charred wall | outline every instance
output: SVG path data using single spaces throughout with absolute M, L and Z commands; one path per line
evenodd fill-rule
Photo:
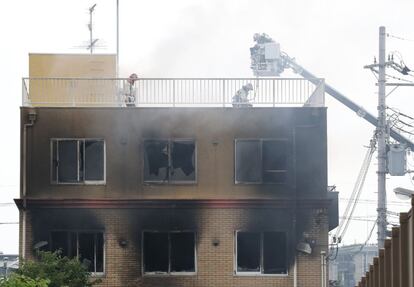
M 105 275 L 101 286 L 276 286 L 291 286 L 293 281 L 293 265 L 298 257 L 298 278 L 303 283 L 299 286 L 313 286 L 319 279 L 319 252 L 325 248 L 326 244 L 327 221 L 326 214 L 317 209 L 309 209 L 300 213 L 307 218 L 305 223 L 298 223 L 298 230 L 306 231 L 308 238 L 313 240 L 313 255 L 299 255 L 295 250 L 296 238 L 296 227 L 294 223 L 301 220 L 296 218 L 295 210 L 291 208 L 267 208 L 263 209 L 251 208 L 242 209 L 238 208 L 220 208 L 195 209 L 169 208 L 167 209 L 143 209 L 139 210 L 129 209 L 120 210 L 112 209 L 54 209 L 32 210 L 29 217 L 32 232 L 28 250 L 32 250 L 33 244 L 42 240 L 48 241 L 50 232 L 57 229 L 80 230 L 101 229 L 105 234 Z M 192 230 L 196 232 L 197 271 L 195 275 L 189 276 L 146 276 L 142 274 L 142 232 L 147 230 L 158 231 L 185 230 Z M 288 239 L 288 274 L 280 276 L 238 276 L 234 274 L 235 254 L 235 231 L 279 231 L 286 232 Z M 307 271 L 310 265 L 315 266 L 315 272 L 311 273 Z M 121 245 L 121 241 L 125 241 L 126 245 Z
M 37 118 L 33 127 L 28 129 L 28 196 L 42 198 L 155 198 L 163 199 L 206 198 L 283 198 L 295 196 L 308 197 L 324 197 L 327 179 L 326 140 L 326 108 L 261 108 L 243 109 L 221 108 L 49 108 L 34 108 Z M 50 138 L 103 138 L 106 144 L 106 185 L 61 185 L 51 184 L 51 151 Z M 256 138 L 287 139 L 289 147 L 289 181 L 285 184 L 235 184 L 234 163 L 234 139 L 253 139 Z M 173 138 L 195 139 L 197 156 L 196 163 L 197 178 L 194 184 L 146 184 L 143 179 L 144 151 L 143 143 L 145 139 L 170 139 Z M 28 108 L 22 108 L 22 126 L 27 120 Z

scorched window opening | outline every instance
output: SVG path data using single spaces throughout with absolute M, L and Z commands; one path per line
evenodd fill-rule
M 149 139 L 144 141 L 144 181 L 149 183 L 153 182 L 158 183 L 196 183 L 196 148 L 195 141 L 191 139 Z
M 172 231 L 166 232 L 144 231 L 142 236 L 143 264 L 143 275 L 192 275 L 196 273 L 196 255 L 195 232 L 187 231 Z
M 102 139 L 76 139 L 51 139 L 51 182 L 57 184 L 105 184 L 106 168 L 105 141 Z
M 235 243 L 236 247 L 236 260 L 235 273 L 241 275 L 261 275 L 287 275 L 287 240 L 285 232 L 277 232 L 273 231 L 263 232 L 259 232 L 237 231 Z
M 50 237 L 51 246 L 50 247 L 51 251 L 55 251 L 60 250 L 61 254 L 70 258 L 78 258 L 82 263 L 86 265 L 89 271 L 95 273 L 104 273 L 104 232 L 86 231 L 52 231 Z
M 284 139 L 235 139 L 235 184 L 283 184 L 287 183 L 288 169 L 288 159 L 289 155 L 288 144 L 288 140 Z

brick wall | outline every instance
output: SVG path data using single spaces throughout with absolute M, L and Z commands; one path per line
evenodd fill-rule
M 161 286 L 165 287 L 184 286 L 211 286 L 264 287 L 268 286 L 279 287 L 293 286 L 294 279 L 293 275 L 295 256 L 294 246 L 303 234 L 310 240 L 315 242 L 312 255 L 297 254 L 297 269 L 298 287 L 315 287 L 321 285 L 320 251 L 327 249 L 328 239 L 327 233 L 328 225 L 326 210 L 318 209 L 301 210 L 300 215 L 293 209 L 270 209 L 204 208 L 202 209 L 143 209 L 139 210 L 125 209 L 96 209 L 92 210 L 68 209 L 43 209 L 33 210 L 27 213 L 26 244 L 26 254 L 29 259 L 32 253 L 34 243 L 43 240 L 47 241 L 50 230 L 64 228 L 72 229 L 103 228 L 105 232 L 105 274 L 102 278 L 101 286 Z M 177 276 L 168 275 L 160 276 L 142 276 L 141 265 L 141 238 L 142 230 L 180 230 L 184 229 L 196 231 L 197 275 Z M 288 275 L 238 276 L 234 274 L 234 238 L 236 230 L 253 231 L 283 231 L 287 232 L 290 244 L 288 248 L 292 259 L 289 265 Z M 127 247 L 121 247 L 119 242 L 122 238 L 127 241 Z M 213 240 L 219 240 L 218 247 L 212 244 Z

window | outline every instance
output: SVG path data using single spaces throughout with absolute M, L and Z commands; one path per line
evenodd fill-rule
M 235 142 L 235 183 L 286 183 L 287 179 L 288 151 L 287 140 L 260 139 L 244 140 L 237 139 Z
M 81 183 L 96 183 L 105 183 L 105 142 L 101 139 L 51 139 L 51 161 L 51 175 L 53 183 L 74 183 L 72 184 Z
M 144 181 L 149 182 L 196 182 L 195 153 L 195 144 L 194 140 L 144 140 L 144 147 L 145 152 L 144 161 Z
M 147 274 L 172 274 L 195 273 L 195 232 L 177 232 L 143 232 L 143 271 Z
M 88 267 L 88 271 L 96 273 L 104 273 L 104 241 L 103 232 L 84 232 L 62 231 L 53 231 L 51 234 L 51 251 L 61 250 L 63 256 L 66 256 L 70 258 L 77 258 Z
M 236 232 L 236 272 L 239 274 L 287 274 L 287 244 L 286 233 L 282 232 Z

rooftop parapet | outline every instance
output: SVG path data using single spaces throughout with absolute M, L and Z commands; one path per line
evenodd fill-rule
M 308 106 L 319 107 L 324 106 L 324 99 L 325 87 L 323 79 L 318 79 L 318 84 L 316 85 L 307 80 L 299 78 L 138 78 L 54 78 L 22 78 L 22 106 L 29 107 L 233 107 L 257 107 Z

